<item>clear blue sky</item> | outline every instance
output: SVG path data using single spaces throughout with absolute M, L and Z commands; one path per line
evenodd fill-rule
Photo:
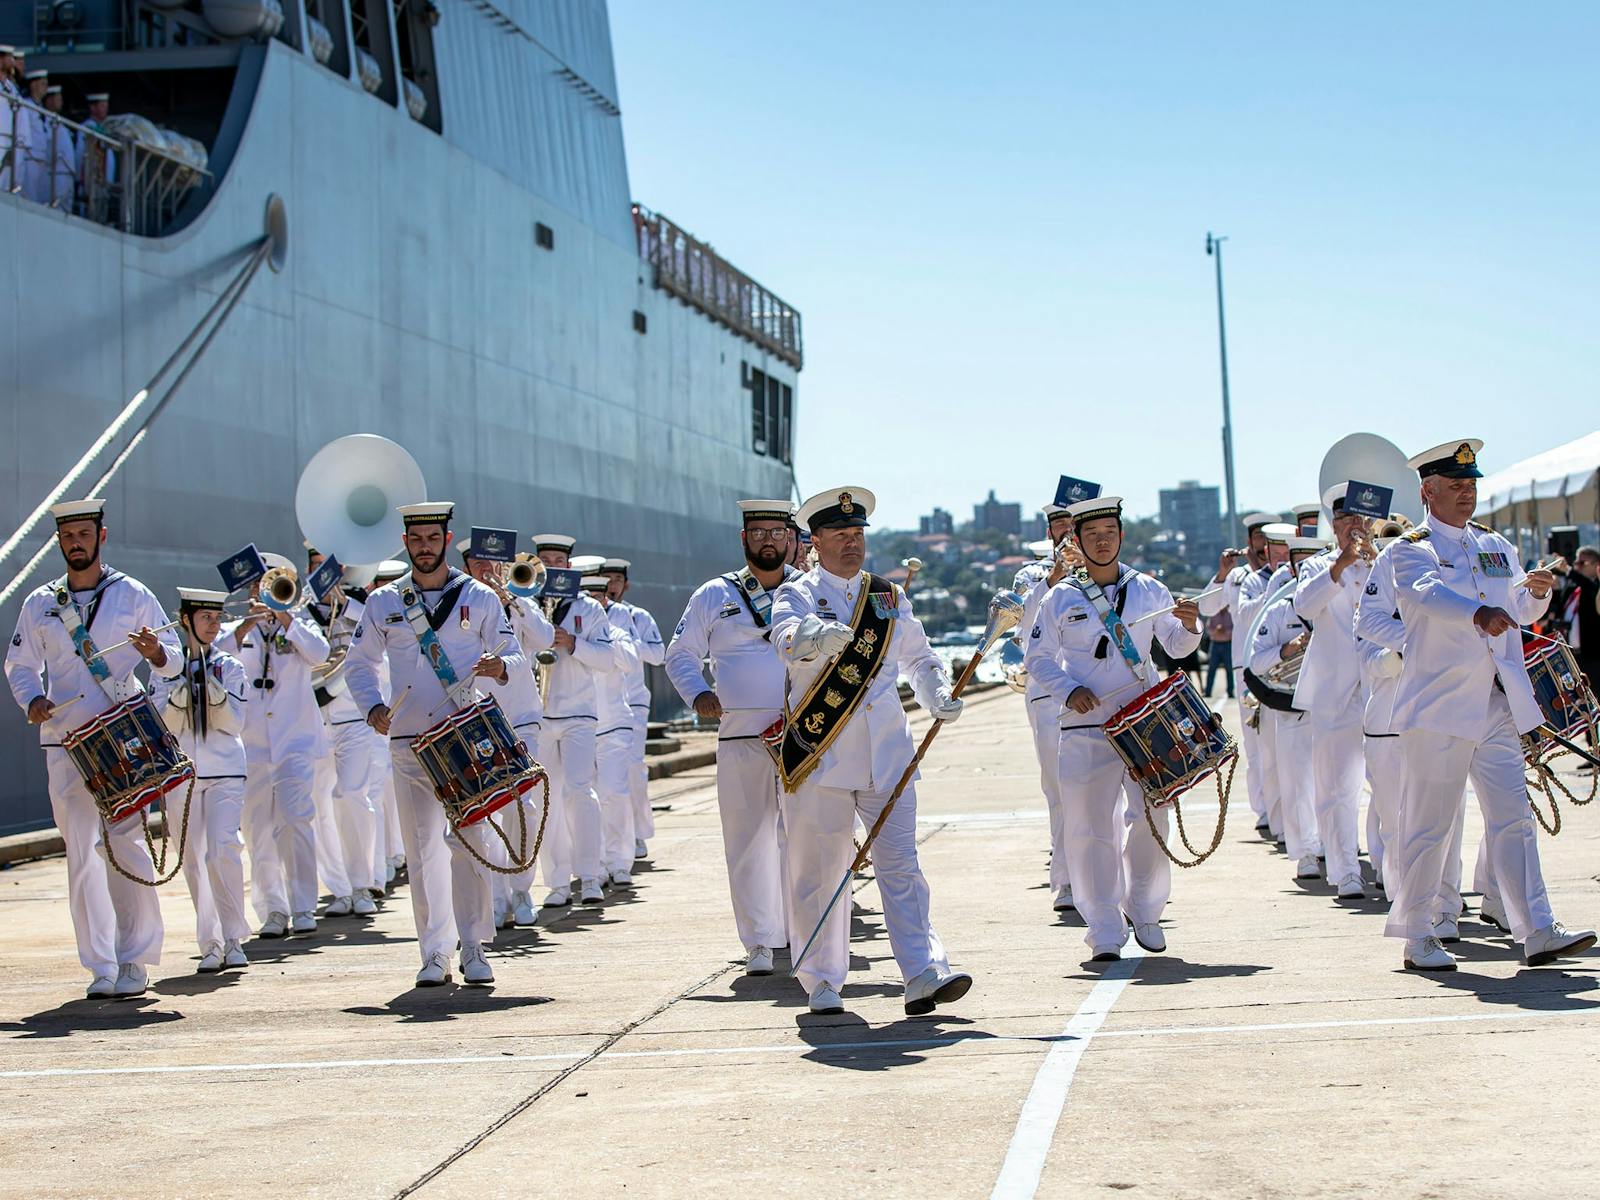
M 1240 506 L 1281 507 L 1313 495 L 1323 451 L 1346 432 L 1373 430 L 1411 452 L 1457 436 L 1484 436 L 1488 471 L 1600 426 L 1600 251 L 1600 4 L 999 3 L 720 4 L 611 0 L 611 17 L 634 197 L 680 222 L 804 313 L 807 363 L 798 390 L 797 470 L 803 492 L 849 481 L 877 490 L 881 525 L 907 526 L 938 502 L 964 518 L 989 487 L 1032 508 L 1049 500 L 1061 472 L 1098 480 L 1142 514 L 1180 477 L 1222 483 L 1215 296 L 1205 231 L 1223 232 Z

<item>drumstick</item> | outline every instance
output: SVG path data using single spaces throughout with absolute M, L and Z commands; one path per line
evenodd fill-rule
M 447 692 L 441 701 L 430 710 L 428 715 L 430 718 L 437 714 L 441 706 L 447 703 L 454 703 L 453 690 Z M 502 639 L 486 656 L 497 656 L 506 645 L 509 639 Z M 460 688 L 465 684 L 470 684 L 476 677 L 469 674 L 466 680 L 459 681 L 456 687 Z
M 52 716 L 81 701 L 85 698 L 85 693 L 80 693 L 75 696 L 52 706 Z
M 1562 561 L 1561 556 L 1557 556 L 1547 562 L 1538 565 L 1534 570 L 1547 571 L 1556 563 Z M 1526 576 L 1517 586 L 1521 588 L 1525 588 L 1529 586 Z
M 389 715 L 391 722 L 394 718 L 403 704 L 411 688 L 409 683 L 395 699 L 393 703 L 390 707 Z
M 130 644 L 132 640 L 131 636 L 121 642 L 97 651 L 91 658 L 98 658 Z M 177 619 L 151 630 L 150 633 L 159 633 L 177 627 L 180 623 Z
M 1124 623 L 1129 626 L 1135 625 L 1154 618 L 1174 611 L 1178 604 L 1145 614 Z M 1219 585 L 1178 603 L 1194 602 L 1223 590 L 1223 586 Z

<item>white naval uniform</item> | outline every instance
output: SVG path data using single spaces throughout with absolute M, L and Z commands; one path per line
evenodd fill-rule
M 178 676 L 152 679 L 151 699 L 196 769 L 196 782 L 190 799 L 183 872 L 196 914 L 196 939 L 203 955 L 210 950 L 221 954 L 226 940 L 244 941 L 251 935 L 244 894 L 242 822 L 247 766 L 246 752 L 240 736 L 244 728 L 248 686 L 245 669 L 236 657 L 212 647 L 202 661 L 197 653 L 187 657 Z M 194 715 L 199 704 L 207 705 L 203 736 Z
M 248 686 L 244 734 L 248 765 L 244 807 L 244 835 L 251 862 L 251 900 L 258 917 L 265 922 L 273 912 L 293 915 L 314 913 L 317 905 L 316 807 L 313 792 L 317 763 L 329 752 L 326 734 L 313 692 L 311 669 L 326 660 L 329 646 L 320 629 L 297 616 L 284 628 L 274 617 L 240 633 L 240 622 L 229 626 L 218 643 L 243 664 Z
M 23 173 L 18 169 L 23 161 L 21 149 L 17 139 L 16 118 L 21 106 L 14 106 L 11 99 L 19 94 L 8 78 L 0 82 L 0 192 L 11 192 L 18 187 Z
M 1273 573 L 1269 567 L 1252 568 L 1247 565 L 1234 568 L 1227 578 L 1222 594 L 1233 617 L 1232 660 L 1236 695 L 1242 701 L 1247 689 L 1243 678 L 1249 655 L 1249 628 L 1269 594 L 1268 585 Z M 1245 754 L 1247 796 L 1258 825 L 1264 817 L 1273 836 L 1281 833 L 1275 762 L 1262 744 L 1260 726 L 1267 718 L 1260 716 L 1257 729 L 1241 724 L 1241 745 Z
M 1338 552 L 1326 551 L 1301 564 L 1293 600 L 1295 612 L 1312 631 L 1295 689 L 1295 706 L 1309 714 L 1313 743 L 1312 771 L 1317 825 L 1326 860 L 1326 878 L 1336 883 L 1360 875 L 1358 834 L 1361 784 L 1363 772 L 1361 678 L 1354 628 L 1356 607 L 1371 575 L 1371 565 L 1358 558 L 1343 569 L 1337 582 L 1331 574 Z
M 1032 732 L 1043 794 L 1046 802 L 1051 844 L 1049 883 L 1053 895 L 1070 885 L 1069 857 L 1066 846 L 1066 816 L 1061 800 L 1059 769 L 1061 722 L 1058 703 L 1053 701 L 1048 688 L 1029 674 L 1023 700 Z M 1018 626 L 1019 636 L 1025 638 L 1036 622 L 1039 609 L 1049 590 L 1048 578 L 1054 566 L 1053 558 L 1045 558 L 1021 567 L 1014 579 L 1013 591 L 1024 598 L 1024 612 Z
M 1520 736 L 1543 722 L 1527 673 L 1518 629 L 1487 639 L 1472 622 L 1480 606 L 1499 607 L 1524 624 L 1543 614 L 1549 602 L 1518 586 L 1525 575 L 1515 549 L 1502 536 L 1477 526 L 1453 528 L 1429 514 L 1419 528 L 1384 549 L 1392 561 L 1398 605 L 1405 631 L 1402 668 L 1392 712 L 1405 760 L 1398 836 L 1387 847 L 1393 903 L 1385 934 L 1415 940 L 1431 935 L 1455 815 L 1469 776 L 1483 816 L 1488 856 L 1514 939 L 1520 942 L 1554 922 L 1542 875 L 1526 787 Z
M 630 784 L 634 813 L 635 837 L 642 841 L 647 841 L 655 835 L 655 824 L 648 793 L 648 770 L 645 758 L 651 695 L 646 678 L 645 666 L 660 666 L 664 664 L 666 648 L 654 617 L 646 609 L 619 601 L 631 612 L 639 663 L 632 669 L 629 687 L 629 702 L 634 727 L 635 743 L 630 770 Z
M 1119 948 L 1127 938 L 1125 916 L 1136 924 L 1157 924 L 1171 892 L 1171 867 L 1146 822 L 1143 797 L 1102 728 L 1116 711 L 1160 681 L 1149 654 L 1155 639 L 1176 660 L 1196 650 L 1202 633 L 1189 630 L 1169 612 L 1135 624 L 1136 618 L 1174 606 L 1170 591 L 1160 581 L 1120 564 L 1117 582 L 1102 587 L 1106 600 L 1119 612 L 1148 673 L 1143 682 L 1114 644 L 1088 596 L 1070 575 L 1046 594 L 1030 632 L 1025 660 L 1031 681 L 1037 679 L 1053 698 L 1061 732 L 1058 772 L 1075 906 L 1087 925 L 1084 941 L 1093 949 Z M 1078 713 L 1066 703 L 1079 686 L 1088 688 L 1098 700 L 1091 712 Z M 1163 838 L 1168 833 L 1168 808 L 1151 812 Z
M 67 212 L 74 212 L 77 171 L 77 151 L 74 138 L 74 133 L 66 123 L 58 120 L 52 124 L 53 157 L 50 166 L 53 176 L 53 192 L 51 203 Z
M 551 786 L 551 810 L 539 862 L 546 886 L 552 890 L 569 889 L 573 879 L 601 881 L 605 873 L 602 866 L 602 818 L 594 783 L 598 721 L 595 675 L 615 671 L 616 659 L 611 646 L 611 625 L 602 606 L 589 595 L 579 595 L 555 610 L 562 615 L 555 625 L 576 637 L 574 651 L 557 649 L 544 706 L 545 716 L 541 746 Z
M 1324 851 L 1316 819 L 1313 767 L 1314 730 L 1305 712 L 1297 708 L 1285 711 L 1263 705 L 1261 713 L 1262 743 L 1273 765 L 1281 825 L 1287 857 L 1296 862 L 1309 857 L 1322 857 Z M 1306 630 L 1294 607 L 1292 593 L 1270 603 L 1262 615 L 1247 664 L 1254 675 L 1261 677 L 1280 662 L 1283 648 Z M 1275 580 L 1287 579 L 1286 571 L 1273 576 Z
M 524 655 L 521 665 L 514 672 L 499 699 L 516 732 L 526 744 L 532 757 L 544 766 L 542 743 L 543 707 L 537 684 L 534 655 L 552 646 L 554 628 L 535 599 L 513 596 L 511 604 L 503 609 Z M 544 807 L 545 787 L 540 785 L 521 796 L 522 818 L 507 807 L 494 817 L 513 845 L 517 844 L 522 820 L 527 822 L 529 851 L 533 848 L 542 820 L 558 811 L 554 782 L 550 782 L 549 808 Z M 510 908 L 512 891 L 531 892 L 538 867 L 537 860 L 524 871 L 513 875 L 494 874 L 495 912 L 500 913 Z M 510 852 L 498 837 L 491 837 L 491 860 L 502 866 L 510 866 Z
M 48 203 L 51 180 L 48 161 L 51 142 L 46 126 L 46 114 L 36 106 L 26 92 L 23 96 L 24 105 L 19 107 L 17 114 L 20 171 L 19 176 L 24 194 L 29 200 L 42 204 Z
M 927 707 L 947 678 L 903 589 L 894 588 L 898 603 L 892 633 L 879 669 L 850 718 L 795 793 L 780 794 L 790 892 L 791 947 L 804 946 L 855 854 L 852 838 L 856 816 L 870 829 L 915 753 L 915 744 L 898 694 L 897 675 L 905 673 L 919 702 Z M 907 983 L 932 966 L 941 977 L 949 973 L 948 957 L 931 923 L 929 889 L 917 858 L 915 774 L 889 815 L 872 849 L 875 878 L 882 898 L 884 921 L 897 965 Z M 845 580 L 819 566 L 787 580 L 775 591 L 770 642 L 786 667 L 788 694 L 796 703 L 829 664 L 822 656 L 804 662 L 793 657 L 794 638 L 805 615 L 848 624 L 868 578 L 864 572 Z M 847 897 L 835 905 L 797 975 L 809 995 L 824 983 L 839 992 L 848 972 L 850 904 Z
M 711 689 L 725 708 L 718 729 L 716 775 L 717 798 L 731 901 L 737 934 L 747 953 L 759 946 L 771 949 L 788 944 L 784 829 L 779 807 L 777 771 L 759 735 L 782 715 L 786 670 L 734 583 L 725 575 L 709 580 L 694 591 L 672 637 L 664 662 L 669 678 L 686 704 Z M 701 664 L 709 657 L 714 685 L 708 687 Z
M 633 618 L 627 607 L 616 603 L 606 610 L 615 665 L 612 671 L 594 675 L 597 715 L 595 788 L 600 805 L 602 822 L 601 867 L 604 875 L 631 874 L 635 845 L 635 814 L 632 789 L 632 767 L 637 750 L 633 712 L 629 702 L 631 678 L 641 668 Z
M 318 759 L 314 781 L 314 798 L 317 812 L 316 845 L 320 876 L 334 898 L 351 896 L 357 888 L 383 895 L 386 876 L 375 872 L 375 848 L 379 835 L 380 815 L 371 798 L 371 776 L 377 766 L 376 736 L 340 679 L 330 700 L 319 708 L 332 750 Z M 334 645 L 352 636 L 360 621 L 364 604 L 352 596 L 336 620 L 326 621 L 326 608 L 311 606 L 310 615 Z
M 83 699 L 60 708 L 40 728 L 40 741 L 45 753 L 53 818 L 64 839 L 69 903 L 81 965 L 95 976 L 116 976 L 120 964 L 157 964 L 164 932 L 156 889 L 133 882 L 111 868 L 106 858 L 99 812 L 61 743 L 66 734 L 141 689 L 133 671 L 143 659 L 130 644 L 114 648 L 103 656 L 110 674 L 104 689 L 77 654 L 70 634 L 57 613 L 54 583 L 36 588 L 23 603 L 6 659 L 7 680 L 17 704 L 25 711 L 34 699 L 45 694 L 57 706 L 80 695 Z M 141 627 L 157 628 L 168 621 L 155 596 L 139 582 L 106 567 L 95 592 L 73 593 L 84 624 L 98 645 L 113 646 Z M 117 862 L 133 873 L 153 880 L 154 871 L 137 815 L 131 815 L 108 830 Z M 173 637 L 163 634 L 167 662 L 156 673 L 176 673 L 182 669 L 182 655 Z
M 368 714 L 385 700 L 378 666 L 387 655 L 393 696 L 406 695 L 392 715 L 389 737 L 394 784 L 420 954 L 425 967 L 436 955 L 448 956 L 458 941 L 463 951 L 490 944 L 494 938 L 491 874 L 462 843 L 465 838 L 486 858 L 494 837 L 480 822 L 457 833 L 451 829 L 428 775 L 410 746 L 411 741 L 454 711 L 488 694 L 500 699 L 525 660 L 497 596 L 489 587 L 452 570 L 443 590 L 418 592 L 428 611 L 437 611 L 447 590 L 460 586 L 434 634 L 459 683 L 449 695 L 422 651 L 420 639 L 407 620 L 400 589 L 412 586 L 411 574 L 370 594 L 346 661 L 346 680 L 356 707 Z M 493 652 L 506 661 L 507 683 L 470 675 L 478 659 Z

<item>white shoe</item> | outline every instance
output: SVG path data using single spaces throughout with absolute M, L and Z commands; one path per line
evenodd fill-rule
M 373 900 L 363 890 L 356 893 L 352 898 L 352 914 L 358 916 L 371 916 L 376 914 L 377 907 Z
M 324 910 L 323 917 L 339 917 L 350 916 L 353 911 L 353 897 L 348 895 L 334 898 L 329 903 Z
M 1337 897 L 1341 899 L 1366 900 L 1366 893 L 1363 882 L 1359 875 L 1350 875 L 1338 882 L 1337 889 Z
M 1451 972 L 1457 969 L 1455 959 L 1445 950 L 1438 937 L 1430 935 L 1421 939 L 1408 939 L 1405 944 L 1404 967 L 1411 970 L 1438 972 Z
M 1435 920 L 1433 927 L 1433 934 L 1443 944 L 1454 944 L 1460 942 L 1459 921 L 1453 916 L 1443 916 Z
M 505 908 L 499 909 L 494 913 L 493 924 L 496 929 L 504 929 L 512 926 L 514 922 L 514 909 L 508 904 Z
M 86 998 L 106 998 L 113 995 L 116 981 L 114 977 L 105 975 L 98 975 L 93 977 L 86 990 Z
M 973 981 L 971 976 L 963 972 L 951 972 L 941 975 L 935 967 L 930 966 L 905 985 L 904 1010 L 907 1015 L 925 1015 L 934 1011 L 936 1005 L 951 1003 L 961 998 L 970 990 Z
M 1091 962 L 1108 962 L 1121 960 L 1121 944 L 1113 946 L 1100 946 L 1092 948 Z
M 475 945 L 469 948 L 464 947 L 461 952 L 461 969 L 464 982 L 470 985 L 482 985 L 494 982 L 494 974 L 485 956 L 481 945 Z
M 1480 919 L 1494 927 L 1501 932 L 1507 934 L 1511 932 L 1508 918 L 1501 904 L 1485 898 L 1480 906 Z
M 221 945 L 217 943 L 212 943 L 205 948 L 196 969 L 198 973 L 208 974 L 221 971 L 223 963 L 223 951 Z
M 636 838 L 634 850 L 634 857 L 636 861 L 648 858 L 648 848 L 645 840 Z
M 386 889 L 394 883 L 397 873 L 393 860 L 386 860 L 385 867 L 385 881 Z
M 143 964 L 121 964 L 113 990 L 113 994 L 118 997 L 131 997 L 141 995 L 145 992 L 148 984 L 148 972 Z
M 601 904 L 604 900 L 604 892 L 599 879 L 580 879 L 580 902 L 584 904 Z
M 525 927 L 534 925 L 536 921 L 536 914 L 531 902 L 531 896 L 525 891 L 513 891 L 511 899 L 511 910 L 512 920 L 515 925 Z
M 1075 905 L 1070 884 L 1057 890 L 1054 895 L 1053 908 L 1055 912 L 1075 911 Z
M 295 913 L 290 929 L 293 934 L 307 934 L 317 932 L 317 922 L 313 913 L 309 912 Z
M 223 956 L 223 967 L 228 968 L 241 968 L 248 965 L 248 959 L 243 949 L 239 939 L 229 939 L 225 942 Z
M 287 913 L 276 911 L 272 911 L 259 930 L 259 937 L 266 939 L 275 939 L 284 937 L 289 924 L 289 917 Z
M 397 873 L 406 867 L 406 860 L 403 853 L 399 853 L 391 856 L 386 860 L 390 872 Z
M 1299 859 L 1295 879 L 1311 879 L 1320 878 L 1322 873 L 1321 867 L 1315 855 L 1308 855 Z
M 837 1014 L 845 1011 L 840 994 L 829 985 L 823 982 L 809 996 L 809 1009 L 813 1014 Z
M 436 952 L 427 959 L 416 977 L 416 986 L 421 987 L 441 986 L 451 981 L 448 954 L 441 952 Z
M 1164 934 L 1159 924 L 1154 923 L 1132 923 L 1133 938 L 1145 950 L 1152 953 L 1162 953 L 1168 948 Z
M 1566 929 L 1559 921 L 1529 935 L 1523 946 L 1525 963 L 1529 966 L 1539 966 L 1553 961 L 1559 957 L 1574 956 L 1594 946 L 1597 939 L 1595 932 L 1586 930 L 1574 931 Z
M 758 945 L 749 951 L 745 970 L 745 974 L 751 976 L 767 976 L 773 974 L 774 964 L 773 952 L 767 947 Z
M 571 892 L 569 887 L 558 887 L 550 890 L 547 894 L 542 903 L 544 907 L 564 907 L 571 904 Z
M 611 872 L 610 877 L 611 884 L 615 887 L 626 888 L 632 888 L 633 882 L 631 872 L 623 870 Z

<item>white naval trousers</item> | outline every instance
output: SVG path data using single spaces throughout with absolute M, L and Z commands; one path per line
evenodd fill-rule
M 519 800 L 527 831 L 527 851 L 532 854 L 538 839 L 541 819 L 547 819 L 545 834 L 548 838 L 549 823 L 558 810 L 554 781 L 548 780 L 550 790 L 548 814 L 546 818 L 545 785 L 539 783 Z M 495 914 L 511 909 L 512 892 L 531 893 L 538 867 L 536 860 L 523 871 L 515 874 L 493 873 L 492 887 Z M 519 835 L 522 827 L 515 807 L 507 805 L 491 817 L 505 833 L 512 849 L 520 848 Z M 514 727 L 514 733 L 525 742 L 531 755 L 542 767 L 546 765 L 541 741 L 542 728 L 539 722 Z M 511 852 L 495 833 L 489 832 L 490 860 L 502 867 L 510 867 Z
M 225 939 L 247 940 L 251 932 L 244 899 L 243 850 L 241 827 L 246 782 L 241 778 L 198 779 L 192 796 L 183 873 L 196 914 L 196 940 L 203 954 L 210 946 L 220 950 Z
M 314 913 L 318 902 L 315 833 L 316 810 L 313 795 L 315 765 L 307 754 L 290 754 L 275 762 L 247 750 L 248 764 L 244 803 L 244 836 L 251 863 L 251 901 L 259 919 L 265 921 L 273 911 L 287 914 Z
M 65 750 L 58 747 L 45 747 L 48 788 L 54 820 L 63 837 L 67 866 L 68 900 L 81 965 L 93 975 L 116 977 L 119 965 L 137 963 L 151 965 L 159 963 L 164 933 L 157 890 L 131 881 L 111 867 L 106 857 L 99 812 Z M 153 865 L 144 843 L 140 819 L 135 814 L 108 830 L 118 864 L 142 878 L 155 879 Z M 170 793 L 175 822 L 182 815 L 183 791 Z
M 789 944 L 785 875 L 785 826 L 780 812 L 776 766 L 759 737 L 726 737 L 717 742 L 716 775 L 717 798 L 731 901 L 737 935 L 747 953 L 759 945 L 770 949 Z M 809 926 L 801 937 L 810 935 Z
M 634 830 L 636 839 L 647 841 L 655 835 L 655 824 L 648 792 L 648 767 L 646 761 L 646 744 L 648 736 L 648 705 L 631 705 L 635 742 L 633 759 L 630 765 L 630 782 L 634 813 Z
M 1362 746 L 1367 784 L 1371 793 L 1367 822 L 1369 857 L 1375 872 L 1382 879 L 1389 840 L 1397 836 L 1403 759 L 1399 735 L 1363 735 Z M 1387 880 L 1384 889 L 1387 895 Z
M 370 780 L 374 767 L 374 745 L 377 734 L 363 721 L 353 721 L 329 726 L 331 753 L 318 760 L 314 790 L 317 812 L 317 855 L 320 878 L 334 897 L 350 896 L 357 889 L 384 891 L 385 874 L 372 874 L 380 818 L 370 798 Z
M 1059 779 L 1060 720 L 1057 702 L 1047 695 L 1028 702 L 1027 706 L 1040 773 L 1042 790 L 1046 801 L 1051 843 L 1049 882 L 1052 894 L 1070 885 L 1070 874 L 1066 844 L 1066 821 L 1061 799 Z
M 1235 694 L 1240 700 L 1241 744 L 1245 761 L 1247 798 L 1258 825 L 1263 818 L 1269 817 L 1269 798 L 1275 785 L 1269 785 L 1268 780 L 1274 769 L 1264 762 L 1264 752 L 1260 745 L 1260 732 L 1244 724 L 1245 709 L 1242 700 L 1248 690 L 1243 677 L 1244 671 L 1242 667 L 1234 669 Z
M 635 751 L 634 727 L 630 724 L 609 729 L 596 735 L 596 791 L 601 811 L 601 868 L 605 875 L 632 871 L 635 836 L 635 812 L 632 787 L 632 768 Z
M 391 746 L 387 738 L 374 732 L 373 757 L 373 769 L 369 782 L 369 799 L 378 817 L 378 831 L 375 837 L 374 852 L 374 869 L 376 877 L 387 882 L 388 861 L 393 857 L 403 859 L 404 851 L 393 782 Z
M 403 844 L 408 866 L 409 888 L 421 958 L 425 964 L 434 953 L 449 953 L 458 941 L 463 948 L 492 942 L 494 934 L 490 872 L 473 858 L 449 825 L 424 768 L 411 750 L 408 739 L 391 745 L 396 798 Z M 491 840 L 499 840 L 479 822 L 462 832 L 486 858 Z
M 551 779 L 551 813 L 539 861 L 547 889 L 569 888 L 573 879 L 601 879 L 602 822 L 599 801 L 593 788 L 597 721 L 587 717 L 545 718 L 542 738 L 543 762 Z
M 1058 778 L 1065 821 L 1065 838 L 1076 909 L 1087 925 L 1083 941 L 1092 948 L 1119 948 L 1128 936 L 1125 916 L 1138 924 L 1158 922 L 1171 892 L 1171 864 L 1155 841 L 1144 815 L 1142 794 L 1129 777 L 1124 764 L 1099 726 L 1060 730 Z M 1169 809 L 1163 807 L 1152 815 L 1164 839 L 1168 835 Z
M 870 828 L 888 801 L 888 793 L 869 793 L 824 787 L 808 780 L 794 793 L 780 796 L 789 882 L 790 948 L 798 957 L 854 856 L 853 832 L 856 815 Z M 904 981 L 908 982 L 932 965 L 942 974 L 949 971 L 947 955 L 931 925 L 929 889 L 917 858 L 915 785 L 908 784 L 870 850 L 890 945 Z M 849 931 L 853 907 L 848 886 L 834 907 L 796 975 L 808 995 L 824 982 L 836 990 L 842 989 L 849 967 Z
M 1497 688 L 1491 696 L 1482 733 L 1476 738 L 1461 738 L 1426 730 L 1408 730 L 1401 737 L 1405 763 L 1398 837 L 1391 840 L 1387 852 L 1398 888 L 1385 929 L 1386 936 L 1417 940 L 1430 934 L 1464 786 L 1470 778 L 1483 815 L 1487 854 L 1515 940 L 1521 942 L 1553 921 L 1540 866 L 1532 815 L 1529 809 L 1522 748 L 1505 696 Z
M 1358 690 L 1340 712 L 1326 716 L 1311 714 L 1314 811 L 1319 837 L 1325 853 L 1327 879 L 1337 883 L 1351 876 L 1360 877 L 1358 832 L 1360 821 L 1360 797 L 1364 763 L 1362 751 L 1362 707 Z
M 1313 732 L 1308 718 L 1302 713 L 1280 711 L 1263 707 L 1261 714 L 1261 740 L 1274 767 L 1275 789 L 1287 857 L 1293 860 L 1322 855 L 1323 849 L 1317 827 L 1313 790 Z

